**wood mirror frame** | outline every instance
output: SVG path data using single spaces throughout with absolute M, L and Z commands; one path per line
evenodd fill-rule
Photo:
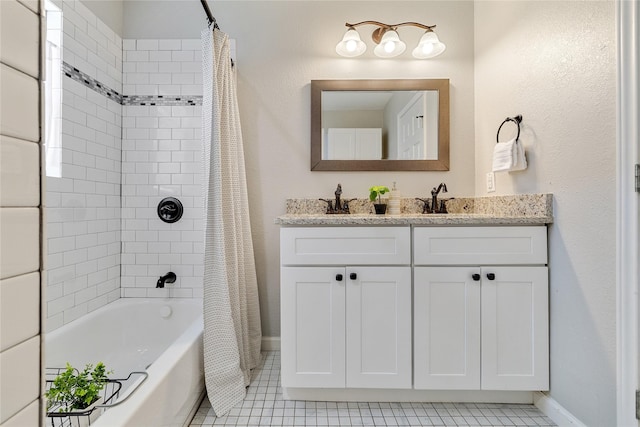
M 311 171 L 449 171 L 449 146 L 450 132 L 449 101 L 449 79 L 394 79 L 389 80 L 311 80 Z M 414 91 L 416 90 L 435 90 L 439 91 L 438 142 L 438 160 L 433 160 L 322 160 L 322 91 Z

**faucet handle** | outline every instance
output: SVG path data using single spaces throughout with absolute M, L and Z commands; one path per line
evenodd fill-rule
M 342 205 L 343 213 L 347 214 L 350 213 L 349 207 L 349 203 L 352 201 L 357 200 L 356 198 L 351 198 L 353 199 L 345 199 L 343 202 L 343 207 Z
M 423 203 L 423 209 L 422 213 L 425 214 L 432 213 L 432 209 L 429 204 L 429 199 L 417 198 L 415 198 L 416 200 L 424 202 Z
M 326 212 L 327 214 L 332 213 L 334 209 L 332 203 L 333 201 L 329 199 L 324 199 L 320 198 L 317 200 L 319 200 L 323 201 L 327 203 L 327 208 Z

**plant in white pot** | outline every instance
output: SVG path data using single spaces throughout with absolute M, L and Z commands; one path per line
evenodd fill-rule
M 384 186 L 372 186 L 369 190 L 370 193 L 369 196 L 370 201 L 374 202 L 374 207 L 376 214 L 385 214 L 387 205 L 382 202 L 381 195 L 382 195 L 390 191 L 388 187 Z M 375 202 L 377 198 L 377 204 Z
M 65 370 L 56 377 L 49 388 L 45 393 L 47 400 L 47 412 L 68 413 L 78 416 L 80 425 L 83 425 L 82 421 L 87 417 L 86 424 L 90 423 L 89 418 L 96 418 L 100 411 L 95 411 L 93 407 L 101 402 L 101 398 L 100 393 L 104 388 L 108 380 L 105 366 L 102 362 L 98 362 L 95 367 L 89 363 L 85 366 L 84 370 L 80 371 L 74 368 L 68 363 Z

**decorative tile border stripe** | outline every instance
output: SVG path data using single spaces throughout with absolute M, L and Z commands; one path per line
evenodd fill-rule
M 171 96 L 167 95 L 124 95 L 122 98 L 122 105 L 127 106 L 135 105 L 164 106 L 197 106 L 202 105 L 202 96 L 200 95 Z
M 122 95 L 101 83 L 97 80 L 65 62 L 63 62 L 63 72 L 66 76 L 91 89 L 98 93 L 103 95 L 111 99 L 120 104 L 122 103 Z
M 178 95 L 122 95 L 90 76 L 65 62 L 63 62 L 63 73 L 68 77 L 96 92 L 103 95 L 119 104 L 126 106 L 198 106 L 202 105 L 202 95 L 188 95 L 184 96 Z

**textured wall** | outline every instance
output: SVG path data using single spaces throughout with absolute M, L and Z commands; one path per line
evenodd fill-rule
M 473 82 L 473 2 L 283 1 L 217 1 L 210 4 L 221 28 L 237 41 L 238 86 L 246 160 L 250 209 L 259 285 L 263 332 L 267 336 L 280 336 L 279 285 L 279 227 L 273 224 L 274 218 L 284 213 L 286 198 L 315 197 L 331 197 L 338 182 L 342 184 L 345 197 L 366 197 L 370 186 L 396 183 L 404 195 L 425 196 L 433 186 L 445 180 L 453 197 L 474 195 Z M 451 79 L 451 172 L 310 172 L 310 79 L 420 78 L 444 78 Z M 415 61 L 408 52 L 393 60 L 382 60 L 373 55 L 370 34 L 374 27 L 362 29 L 361 34 L 370 48 L 363 58 L 352 60 L 336 56 L 335 46 L 344 34 L 346 21 L 355 22 L 367 19 L 378 19 L 392 23 L 412 20 L 437 25 L 438 35 L 449 47 L 441 57 L 428 61 Z M 125 6 L 125 38 L 197 37 L 204 24 L 204 12 L 197 2 L 154 2 L 154 23 L 148 22 L 148 2 L 126 1 Z M 423 32 L 407 27 L 399 31 L 409 46 L 416 44 Z
M 554 194 L 554 221 L 549 234 L 550 277 L 551 373 L 551 396 L 587 425 L 615 425 L 616 367 L 615 221 L 616 59 L 614 2 L 505 2 L 481 1 L 475 5 L 475 46 L 476 195 L 485 195 L 485 174 L 491 169 L 491 155 L 498 127 L 505 117 L 522 114 L 524 119 L 521 138 L 527 150 L 529 169 L 514 173 L 496 173 L 497 194 L 549 192 Z

